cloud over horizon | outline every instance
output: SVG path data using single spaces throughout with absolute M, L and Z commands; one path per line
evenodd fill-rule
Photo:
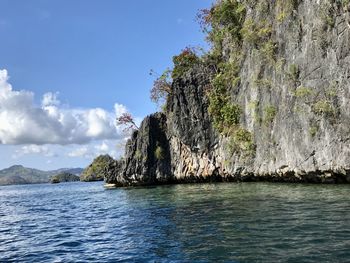
M 46 157 L 55 157 L 55 154 L 51 151 L 47 145 L 25 145 L 16 150 L 12 157 L 15 159 L 16 159 L 24 155 L 31 154 L 40 154 L 45 156 Z
M 72 108 L 61 104 L 58 98 L 58 93 L 49 92 L 43 95 L 40 106 L 35 105 L 33 92 L 24 90 L 18 91 L 13 89 L 11 85 L 8 81 L 9 77 L 6 69 L 0 71 L 0 144 L 15 145 L 37 145 L 54 144 L 58 145 L 79 144 L 87 144 L 93 141 L 102 140 L 117 140 L 122 139 L 128 136 L 121 127 L 117 127 L 115 121 L 116 117 L 127 111 L 126 106 L 115 103 L 114 110 L 110 112 L 100 108 L 83 109 L 77 108 Z M 24 153 L 33 152 L 42 153 L 44 148 L 36 148 L 32 146 L 23 150 Z

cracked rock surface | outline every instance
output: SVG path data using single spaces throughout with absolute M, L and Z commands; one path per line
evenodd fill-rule
M 319 10 L 324 1 L 307 0 L 301 1 L 293 16 L 286 21 L 273 24 L 273 39 L 277 49 L 276 63 L 272 65 L 265 61 L 248 44 L 243 43 L 244 58 L 240 71 L 240 86 L 231 93 L 232 101 L 242 106 L 240 125 L 252 133 L 256 147 L 255 153 L 252 157 L 239 152 L 232 153 L 228 148 L 229 139 L 218 133 L 213 126 L 213 121 L 208 111 L 208 99 L 206 95 L 206 88 L 210 83 L 210 74 L 200 66 L 195 66 L 180 78 L 175 80 L 172 85 L 173 92 L 168 98 L 166 112 L 152 114 L 144 119 L 139 130 L 134 132 L 126 147 L 125 160 L 117 161 L 107 169 L 106 182 L 120 186 L 131 185 L 145 185 L 171 183 L 218 181 L 269 181 L 325 183 L 350 183 L 350 28 L 348 11 L 336 13 L 333 27 L 325 27 Z M 266 107 L 275 108 L 275 114 L 271 121 L 264 121 Z M 269 83 L 268 87 L 259 86 L 254 80 L 257 76 Z M 253 18 L 258 16 L 257 11 L 251 8 L 248 13 Z M 291 77 L 291 68 L 298 73 Z M 307 91 L 304 95 L 301 90 Z

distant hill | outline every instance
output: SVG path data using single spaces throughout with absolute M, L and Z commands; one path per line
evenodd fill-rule
M 78 176 L 82 173 L 84 169 L 82 168 L 62 168 L 60 169 L 49 171 L 55 174 L 64 173 L 64 172 L 66 173 L 70 173 L 74 175 L 78 175 Z
M 0 185 L 24 184 L 46 183 L 50 182 L 50 178 L 53 176 L 64 172 L 69 173 L 76 175 L 80 175 L 83 170 L 82 168 L 65 168 L 54 170 L 48 171 L 44 171 L 36 169 L 23 167 L 22 165 L 15 165 L 5 169 L 0 170 Z

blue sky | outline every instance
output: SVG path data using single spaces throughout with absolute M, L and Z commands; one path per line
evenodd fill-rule
M 99 153 L 109 153 L 117 157 L 121 152 L 125 136 L 119 129 L 114 135 L 111 121 L 118 112 L 129 111 L 140 119 L 156 110 L 156 106 L 149 100 L 149 91 L 152 85 L 153 79 L 149 74 L 150 69 L 160 72 L 171 65 L 172 56 L 179 53 L 186 46 L 205 45 L 204 37 L 195 18 L 197 10 L 211 6 L 211 0 L 151 0 L 147 1 L 89 0 L 32 0 L 28 1 L 16 0 L 0 0 L 0 70 L 3 70 L 0 82 L 0 169 L 15 164 L 44 169 L 85 166 Z M 80 123 L 86 121 L 90 126 Z M 1 87 L 4 93 L 1 98 Z

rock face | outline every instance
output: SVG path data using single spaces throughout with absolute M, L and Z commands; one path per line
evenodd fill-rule
M 208 112 L 209 101 L 206 91 L 212 82 L 212 75 L 205 66 L 195 65 L 172 83 L 172 92 L 168 97 L 165 113 L 156 113 L 145 118 L 139 130 L 134 132 L 126 147 L 125 160 L 117 161 L 106 177 L 106 181 L 118 185 L 158 184 L 165 183 L 215 181 L 267 181 L 329 183 L 350 183 L 350 30 L 349 7 L 337 1 L 321 0 L 294 1 L 293 10 L 288 14 L 283 13 L 277 1 L 259 1 L 250 7 L 247 3 L 244 25 L 248 27 L 249 23 L 261 25 L 262 21 L 272 21 L 269 25 L 269 42 L 260 47 L 243 34 L 240 45 L 239 84 L 230 90 L 230 100 L 240 106 L 242 110 L 238 124 L 252 135 L 255 148 L 253 154 L 231 149 L 230 138 L 219 132 L 214 128 L 212 116 Z M 222 41 L 222 52 L 226 61 L 233 60 L 232 42 L 227 38 Z M 274 54 L 270 55 L 268 43 Z
M 145 118 L 139 130 L 133 132 L 131 139 L 127 142 L 126 149 L 126 158 L 121 161 L 116 161 L 107 167 L 105 176 L 107 183 L 117 183 L 120 185 L 142 185 L 164 183 L 168 183 L 170 179 L 169 176 L 171 174 L 170 155 L 170 151 L 168 137 L 166 133 L 167 129 L 167 120 L 165 115 L 161 113 L 156 113 Z

